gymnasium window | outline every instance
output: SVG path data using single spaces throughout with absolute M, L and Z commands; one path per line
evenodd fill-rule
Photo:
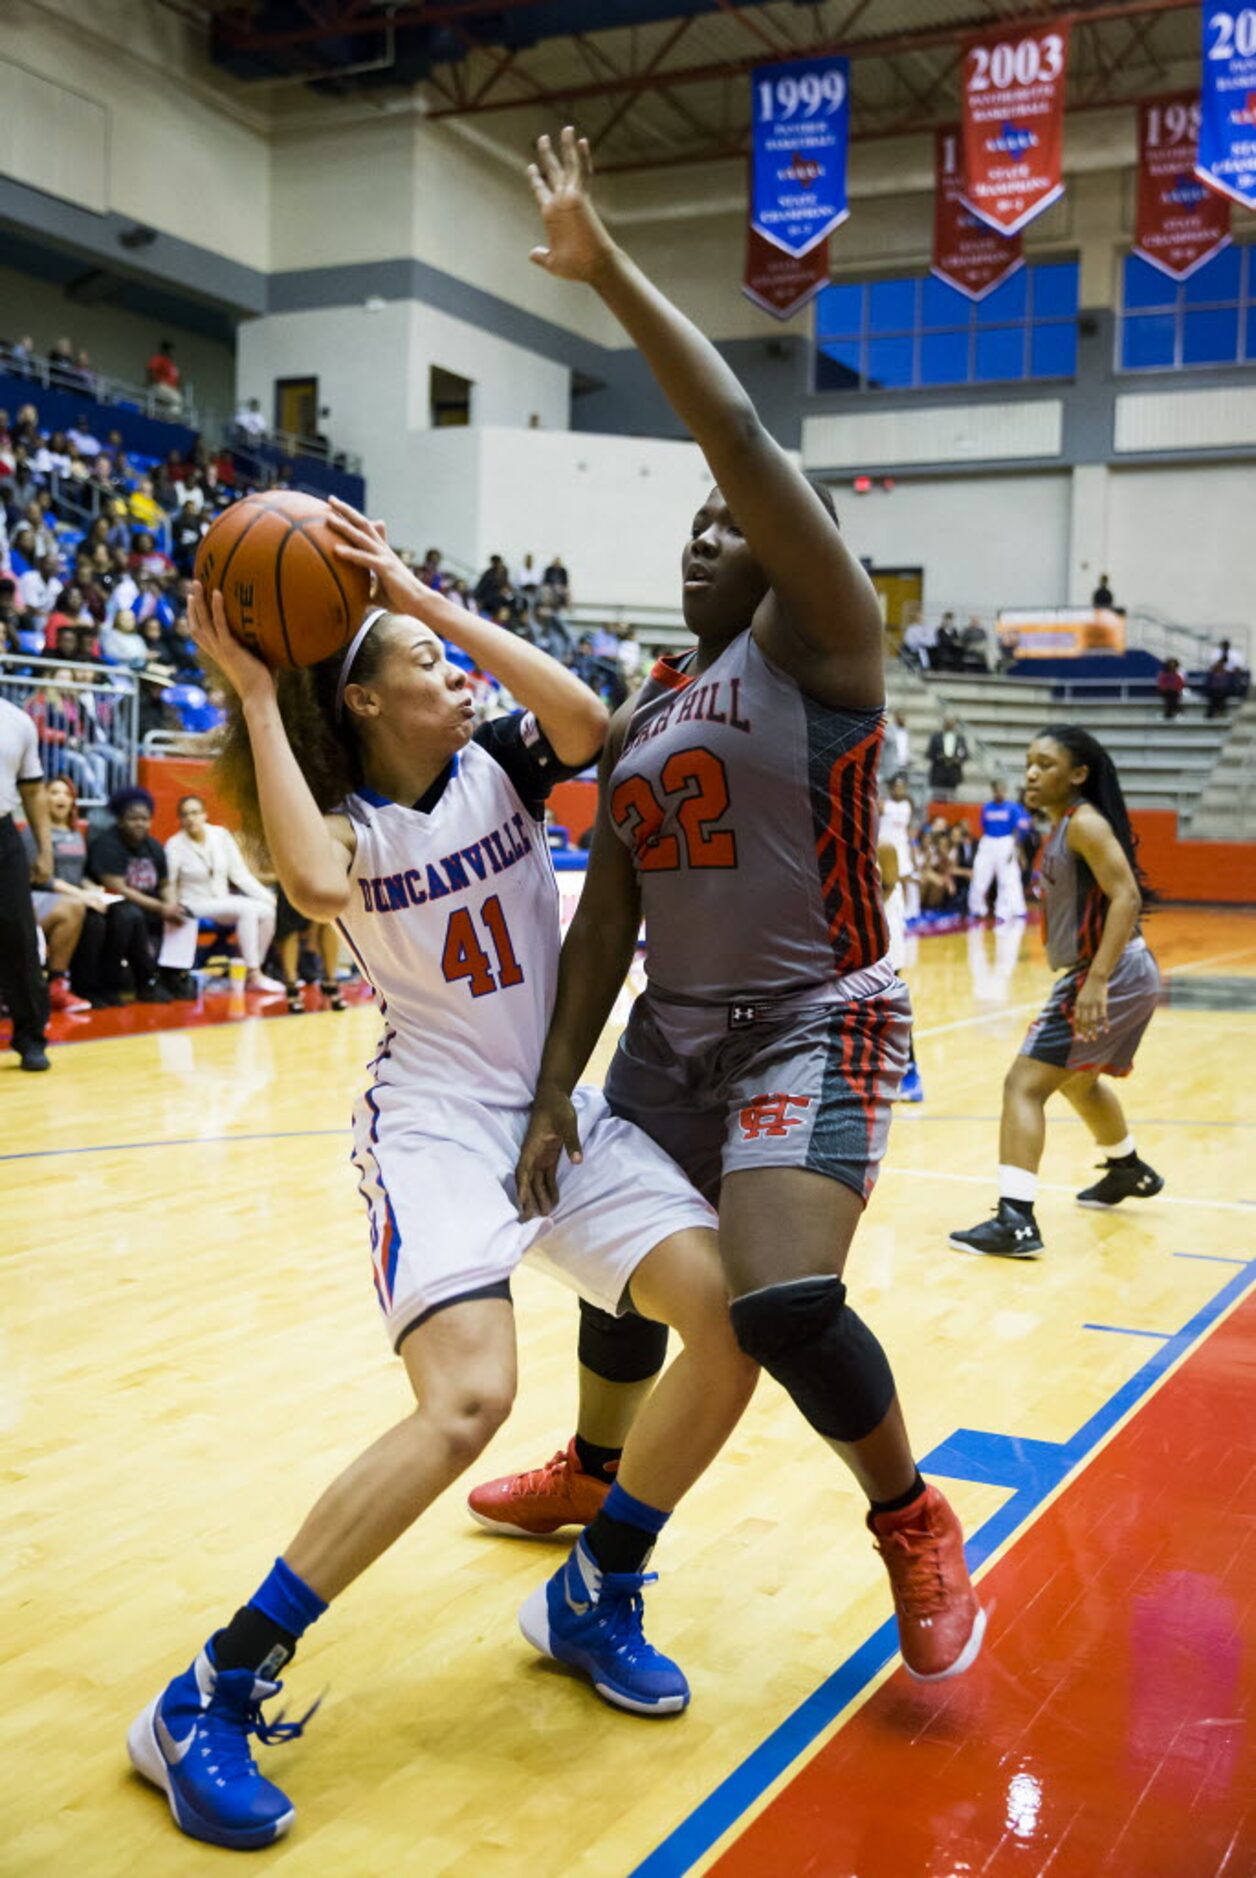
M 1122 263 L 1117 345 L 1118 369 L 1128 372 L 1193 368 L 1256 362 L 1256 243 L 1230 245 L 1180 283 L 1132 253 Z
M 929 274 L 874 281 L 835 283 L 817 295 L 815 321 L 815 391 L 906 389 L 1073 377 L 1076 367 L 1079 269 L 1076 260 L 1025 265 L 978 303 Z

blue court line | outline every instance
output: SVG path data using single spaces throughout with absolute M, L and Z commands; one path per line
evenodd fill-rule
M 1065 1442 L 1055 1443 L 962 1428 L 920 1460 L 921 1470 L 953 1478 L 1012 1487 L 1011 1497 L 968 1538 L 965 1555 L 974 1572 L 1007 1539 L 1027 1524 L 1045 1500 L 1224 1313 L 1256 1283 L 1256 1260 L 1246 1261 L 1235 1275 Z M 630 1873 L 628 1878 L 680 1878 L 692 1869 L 816 1740 L 855 1697 L 862 1693 L 897 1651 L 896 1625 L 891 1617 L 868 1638 Z
M 260 1133 L 248 1133 L 162 1139 L 43 1150 L 25 1151 L 0 1155 L 0 1162 L 79 1155 L 167 1148 L 182 1146 L 203 1146 L 241 1142 L 260 1142 L 284 1139 L 301 1139 L 319 1136 L 341 1136 L 348 1140 L 351 1131 L 346 1128 L 332 1128 Z
M 1086 1330 L 1097 1331 L 1163 1340 L 1167 1340 L 1173 1333 L 1163 1333 L 1148 1329 L 1087 1322 L 1081 1326 Z
M 1250 1261 L 1221 1255 L 1202 1254 L 1187 1252 L 1176 1252 L 1171 1256 L 1202 1262 L 1216 1262 L 1236 1266 L 1246 1266 Z

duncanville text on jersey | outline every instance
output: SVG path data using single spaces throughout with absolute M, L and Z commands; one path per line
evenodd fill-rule
M 475 842 L 439 859 L 392 874 L 358 878 L 366 912 L 389 913 L 429 903 L 470 887 L 473 879 L 483 882 L 491 875 L 498 876 L 533 850 L 523 814 L 516 812 L 497 828 Z

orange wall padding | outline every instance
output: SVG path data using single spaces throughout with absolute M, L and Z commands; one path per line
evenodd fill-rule
M 1139 859 L 1151 884 L 1164 899 L 1171 901 L 1247 905 L 1256 903 L 1256 842 L 1184 840 L 1178 836 L 1176 810 L 1133 809 L 1130 816 L 1139 844 Z M 927 808 L 930 818 L 941 816 L 952 822 L 963 820 L 974 834 L 980 832 L 979 805 L 932 801 Z

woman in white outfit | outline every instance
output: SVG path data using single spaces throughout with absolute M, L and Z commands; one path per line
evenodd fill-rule
M 898 877 L 902 887 L 907 919 L 918 917 L 920 910 L 920 895 L 911 837 L 911 825 L 914 814 L 914 805 L 902 774 L 892 780 L 881 809 L 880 842 L 893 846 L 898 860 Z
M 261 967 L 275 930 L 276 908 L 273 894 L 251 873 L 230 830 L 208 822 L 203 799 L 189 794 L 178 803 L 180 830 L 165 843 L 167 863 L 177 902 L 195 917 L 167 930 L 158 963 L 164 968 L 187 971 L 195 964 L 197 922 L 203 918 L 234 927 L 240 955 L 246 967 L 246 989 L 280 992 L 284 986 L 262 974 Z

